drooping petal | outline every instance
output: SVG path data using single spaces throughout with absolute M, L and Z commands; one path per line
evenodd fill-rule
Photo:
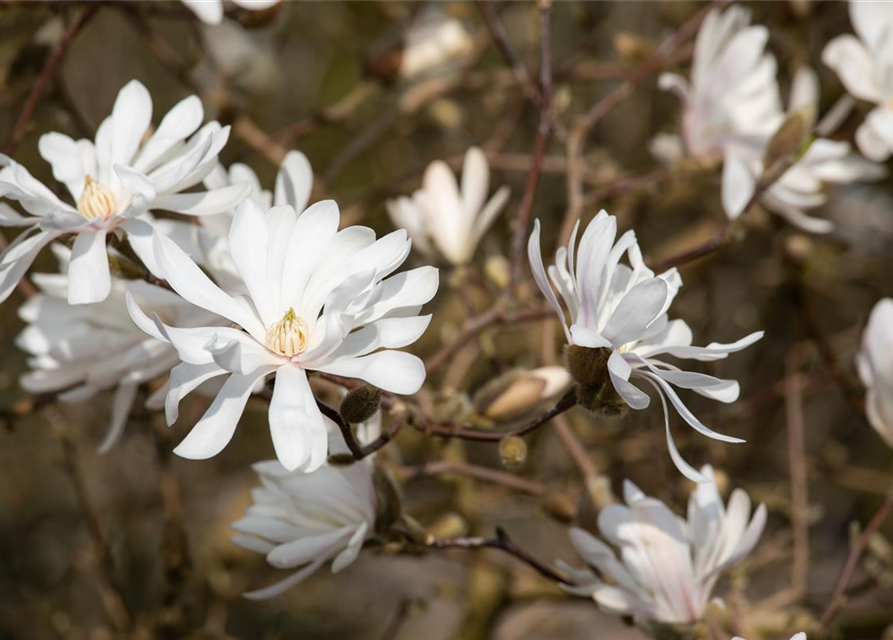
M 301 368 L 293 364 L 288 364 L 278 369 L 269 414 L 270 429 L 277 458 L 289 472 L 299 468 L 309 473 L 314 471 L 325 458 L 327 446 L 326 429 L 320 412 L 308 382 L 306 374 Z M 313 452 L 313 448 L 323 448 L 321 452 Z M 316 465 L 310 465 L 311 457 Z
M 225 382 L 209 408 L 181 442 L 174 450 L 175 454 L 188 459 L 206 459 L 217 455 L 231 440 L 248 399 L 257 381 L 274 371 L 273 367 L 259 369 L 249 375 L 232 374 Z
M 78 234 L 73 246 L 69 268 L 69 278 L 68 301 L 71 305 L 96 303 L 106 299 L 111 289 L 111 279 L 106 248 L 106 239 L 107 231 L 103 229 L 91 231 L 85 231 Z

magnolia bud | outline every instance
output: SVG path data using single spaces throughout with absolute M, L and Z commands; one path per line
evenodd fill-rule
M 486 384 L 474 397 L 475 411 L 492 421 L 502 421 L 514 419 L 534 409 L 542 402 L 554 397 L 568 386 L 572 380 L 564 367 L 550 366 L 522 372 L 511 371 Z
M 356 424 L 364 422 L 372 417 L 379 409 L 381 397 L 381 391 L 378 389 L 369 385 L 364 385 L 350 391 L 344 398 L 341 403 L 339 411 L 343 419 L 350 424 Z
M 589 348 L 571 344 L 567 347 L 565 354 L 566 366 L 574 380 L 582 385 L 599 387 L 609 380 L 607 363 L 612 351 L 606 348 Z
M 527 458 L 527 446 L 525 442 L 521 437 L 515 436 L 508 436 L 503 438 L 499 442 L 499 453 L 502 464 L 507 468 L 511 469 L 515 469 L 523 465 Z

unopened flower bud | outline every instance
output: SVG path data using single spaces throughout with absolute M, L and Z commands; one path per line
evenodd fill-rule
M 550 366 L 522 372 L 512 371 L 497 378 L 483 387 L 474 398 L 475 410 L 484 417 L 494 421 L 504 421 L 518 417 L 535 408 L 542 402 L 554 397 L 568 386 L 571 382 L 570 376 L 564 368 L 556 366 Z
M 501 255 L 492 255 L 487 258 L 484 263 L 484 274 L 487 279 L 499 288 L 504 288 L 508 285 L 510 277 L 510 265 L 507 259 Z
M 364 422 L 372 417 L 379 409 L 381 398 L 381 391 L 378 389 L 369 385 L 364 385 L 350 391 L 344 398 L 341 403 L 339 411 L 343 419 L 350 424 L 356 424 Z
M 521 437 L 515 436 L 508 436 L 501 439 L 499 443 L 499 453 L 502 464 L 507 468 L 511 469 L 515 469 L 523 465 L 527 458 L 527 446 L 525 442 Z
M 607 363 L 612 351 L 606 348 L 590 348 L 572 344 L 568 346 L 565 354 L 566 366 L 574 380 L 580 384 L 593 387 L 599 387 L 609 380 L 609 375 Z

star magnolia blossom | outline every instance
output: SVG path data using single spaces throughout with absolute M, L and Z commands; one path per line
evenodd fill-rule
M 783 121 L 780 97 L 776 80 L 777 66 L 774 57 L 764 52 L 769 34 L 765 26 L 750 26 L 750 11 L 738 6 L 732 6 L 723 12 L 712 10 L 701 25 L 696 41 L 690 82 L 676 74 L 663 73 L 659 79 L 660 86 L 677 94 L 683 103 L 682 140 L 688 155 L 719 160 L 732 149 L 761 148 L 763 138 L 771 136 Z
M 768 209 L 780 215 L 799 228 L 814 233 L 827 233 L 834 227 L 830 221 L 808 216 L 803 211 L 824 205 L 827 201 L 826 185 L 851 183 L 882 178 L 887 174 L 884 168 L 854 153 L 847 142 L 819 138 L 812 141 L 805 153 L 760 196 L 759 202 Z M 724 167 L 722 193 L 724 208 L 732 220 L 740 215 L 758 187 L 758 182 L 764 170 L 763 150 L 758 154 L 733 152 L 727 155 Z M 788 107 L 790 114 L 806 107 L 812 114 L 817 111 L 819 95 L 818 79 L 812 69 L 802 66 L 795 75 Z
M 777 65 L 773 56 L 765 52 L 769 32 L 764 26 L 750 26 L 750 12 L 734 5 L 721 14 L 717 9 L 708 14 L 698 33 L 690 83 L 676 74 L 663 74 L 660 79 L 661 86 L 677 93 L 683 105 L 681 146 L 664 135 L 655 141 L 655 152 L 666 160 L 672 160 L 684 153 L 708 162 L 723 161 L 722 203 L 730 219 L 737 218 L 751 200 L 763 171 L 763 157 L 772 138 L 786 118 L 777 81 Z M 849 143 L 819 139 L 813 142 L 803 157 L 760 196 L 760 204 L 806 231 L 822 233 L 832 230 L 831 222 L 807 216 L 803 211 L 823 205 L 827 199 L 824 189 L 826 184 L 843 184 L 883 177 L 884 169 L 852 153 Z M 804 68 L 796 73 L 789 102 L 789 113 L 808 106 L 814 114 L 818 104 L 818 86 L 814 71 Z
M 185 6 L 191 10 L 202 22 L 211 25 L 218 25 L 223 21 L 224 7 L 223 0 L 181 0 Z M 258 11 L 266 10 L 276 5 L 281 0 L 231 0 L 234 4 L 243 9 Z
M 508 200 L 511 191 L 504 185 L 488 201 L 489 169 L 486 157 L 480 149 L 473 147 L 466 152 L 463 166 L 461 192 L 452 171 L 444 161 L 435 161 L 428 166 L 424 175 L 422 189 L 414 193 L 412 198 L 403 197 L 387 202 L 389 214 L 395 226 L 405 228 L 419 249 L 427 255 L 433 255 L 436 249 L 447 261 L 456 266 L 463 265 L 470 261 L 479 242 Z
M 60 200 L 53 192 L 30 175 L 26 169 L 6 156 L 0 156 L 0 164 L 6 165 L 0 172 L 0 196 L 15 200 L 34 217 L 23 217 L 9 206 L 0 206 L 0 225 L 27 227 L 0 257 L 0 302 L 6 299 L 44 246 L 60 236 L 76 233 L 69 270 L 68 302 L 72 304 L 94 303 L 106 299 L 112 286 L 106 250 L 108 233 L 127 233 L 131 246 L 153 272 L 152 228 L 146 221 L 137 219 L 153 208 L 193 215 L 215 214 L 232 208 L 248 195 L 248 185 L 235 185 L 209 191 L 180 193 L 200 183 L 216 164 L 217 155 L 228 139 L 230 129 L 212 121 L 200 128 L 204 110 L 195 95 L 182 100 L 164 117 L 155 131 L 144 141 L 151 122 L 152 100 L 146 88 L 134 79 L 119 92 L 111 115 L 99 126 L 95 142 L 72 139 L 58 132 L 43 135 L 38 146 L 42 157 L 52 165 L 54 178 L 65 184 L 71 196 L 71 204 Z
M 893 447 L 893 299 L 886 298 L 879 301 L 872 311 L 862 337 L 862 348 L 857 358 L 857 363 L 860 376 L 867 389 L 866 412 L 870 423 L 889 446 Z
M 537 219 L 528 244 L 528 254 L 533 274 L 538 286 L 561 319 L 568 344 L 591 349 L 606 349 L 610 354 L 607 365 L 610 382 L 622 400 L 634 409 L 644 409 L 650 405 L 650 397 L 630 382 L 634 379 L 653 387 L 659 394 L 664 410 L 668 447 L 674 463 L 685 476 L 696 481 L 704 481 L 703 477 L 680 457 L 670 432 L 666 400 L 670 402 L 688 424 L 706 436 L 728 442 L 743 442 L 739 439 L 720 434 L 703 425 L 686 407 L 673 389 L 673 385 L 692 390 L 706 397 L 728 403 L 737 400 L 739 383 L 699 373 L 687 372 L 663 360 L 666 356 L 705 361 L 719 360 L 756 342 L 764 333 L 756 332 L 731 344 L 712 343 L 705 347 L 692 347 L 692 332 L 683 320 L 668 320 L 667 311 L 683 282 L 675 268 L 656 276 L 644 263 L 634 232 L 626 231 L 615 244 L 616 219 L 602 210 L 585 229 L 578 252 L 575 248 L 579 222 L 575 225 L 568 247 L 557 250 L 555 265 L 545 271 L 540 250 L 540 227 Z M 570 319 L 569 324 L 553 290 L 553 285 L 560 292 Z M 619 263 L 626 253 L 630 266 Z
M 724 505 L 717 489 L 711 467 L 704 466 L 702 472 L 710 481 L 698 485 L 689 500 L 687 519 L 680 518 L 659 500 L 647 496 L 629 480 L 624 483 L 624 499 L 628 506 L 610 505 L 602 509 L 598 518 L 598 526 L 603 538 L 620 551 L 619 558 L 612 548 L 583 529 L 574 528 L 569 532 L 572 544 L 588 566 L 588 570 L 575 569 L 559 561 L 559 565 L 574 579 L 576 585 L 563 587 L 570 593 L 590 597 L 608 612 L 651 622 L 669 624 L 687 624 L 700 621 L 709 603 L 712 591 L 721 572 L 736 564 L 749 554 L 758 541 L 766 522 L 766 508 L 761 503 L 751 517 L 751 501 L 744 491 L 737 489 L 731 494 L 728 505 Z
M 125 295 L 128 291 L 140 305 L 178 324 L 196 324 L 204 313 L 172 292 L 141 281 L 127 281 L 113 277 L 110 295 L 102 302 L 91 305 L 69 305 L 66 301 L 68 275 L 63 274 L 34 274 L 33 279 L 41 292 L 26 301 L 19 309 L 19 316 L 29 324 L 16 339 L 17 346 L 30 354 L 29 365 L 33 370 L 20 378 L 23 389 L 36 394 L 62 392 L 59 397 L 63 401 L 82 402 L 107 389 L 115 389 L 108 433 L 99 450 L 103 453 L 113 446 L 122 433 L 140 384 L 165 374 L 180 361 L 170 344 L 149 337 L 132 322 L 126 311 Z M 70 253 L 64 247 L 53 246 L 65 268 Z M 150 398 L 150 406 L 158 406 L 158 398 Z
M 893 152 L 893 4 L 886 2 L 849 2 L 850 19 L 858 38 L 848 34 L 839 36 L 828 43 L 822 54 L 822 61 L 836 72 L 848 92 L 854 97 L 876 105 L 856 131 L 856 142 L 861 152 L 870 159 L 881 162 L 887 160 Z
M 365 540 L 374 535 L 377 505 L 371 457 L 353 464 L 337 466 L 326 463 L 311 474 L 289 472 L 277 461 L 259 462 L 253 467 L 264 485 L 252 491 L 253 504 L 248 507 L 247 515 L 231 526 L 241 534 L 234 537 L 233 542 L 246 549 L 265 554 L 268 562 L 275 567 L 283 569 L 300 568 L 289 577 L 266 588 L 243 594 L 250 599 L 271 598 L 304 581 L 328 561 L 332 559 L 332 572 L 337 573 L 353 562 L 357 557 Z M 336 451 L 348 451 L 334 423 L 324 418 L 330 434 L 330 447 Z M 380 423 L 380 412 L 357 432 L 359 436 L 368 428 L 374 433 Z
M 240 207 L 230 230 L 229 247 L 246 294 L 234 297 L 217 286 L 172 240 L 158 233 L 155 237 L 155 252 L 160 274 L 185 299 L 236 326 L 182 329 L 151 321 L 131 298 L 128 303 L 132 318 L 144 331 L 175 346 L 183 363 L 173 369 L 166 404 L 168 423 L 176 421 L 178 401 L 206 379 L 227 376 L 219 395 L 174 452 L 186 458 L 203 459 L 216 455 L 230 441 L 249 395 L 267 376 L 276 376 L 268 421 L 277 457 L 287 470 L 313 471 L 327 458 L 326 429 L 307 379 L 308 370 L 361 379 L 377 387 L 398 394 L 414 394 L 425 379 L 424 363 L 414 355 L 393 350 L 415 342 L 427 327 L 431 316 L 418 316 L 419 309 L 436 294 L 438 270 L 426 266 L 387 278 L 402 264 L 411 249 L 405 231 L 396 231 L 376 241 L 373 230 L 357 225 L 338 231 L 340 213 L 333 201 L 318 202 L 298 216 L 291 206 L 276 206 L 265 212 L 249 200 Z

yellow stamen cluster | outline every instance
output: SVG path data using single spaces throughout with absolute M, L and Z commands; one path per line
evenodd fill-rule
M 111 189 L 104 185 L 95 181 L 90 176 L 86 176 L 84 189 L 77 203 L 77 209 L 86 219 L 91 220 L 97 219 L 102 220 L 106 220 L 117 212 L 117 201 L 115 196 Z
M 266 334 L 265 344 L 268 349 L 286 357 L 290 357 L 302 353 L 307 347 L 309 328 L 307 324 L 295 314 L 292 307 L 285 314 L 282 319 L 271 327 Z

